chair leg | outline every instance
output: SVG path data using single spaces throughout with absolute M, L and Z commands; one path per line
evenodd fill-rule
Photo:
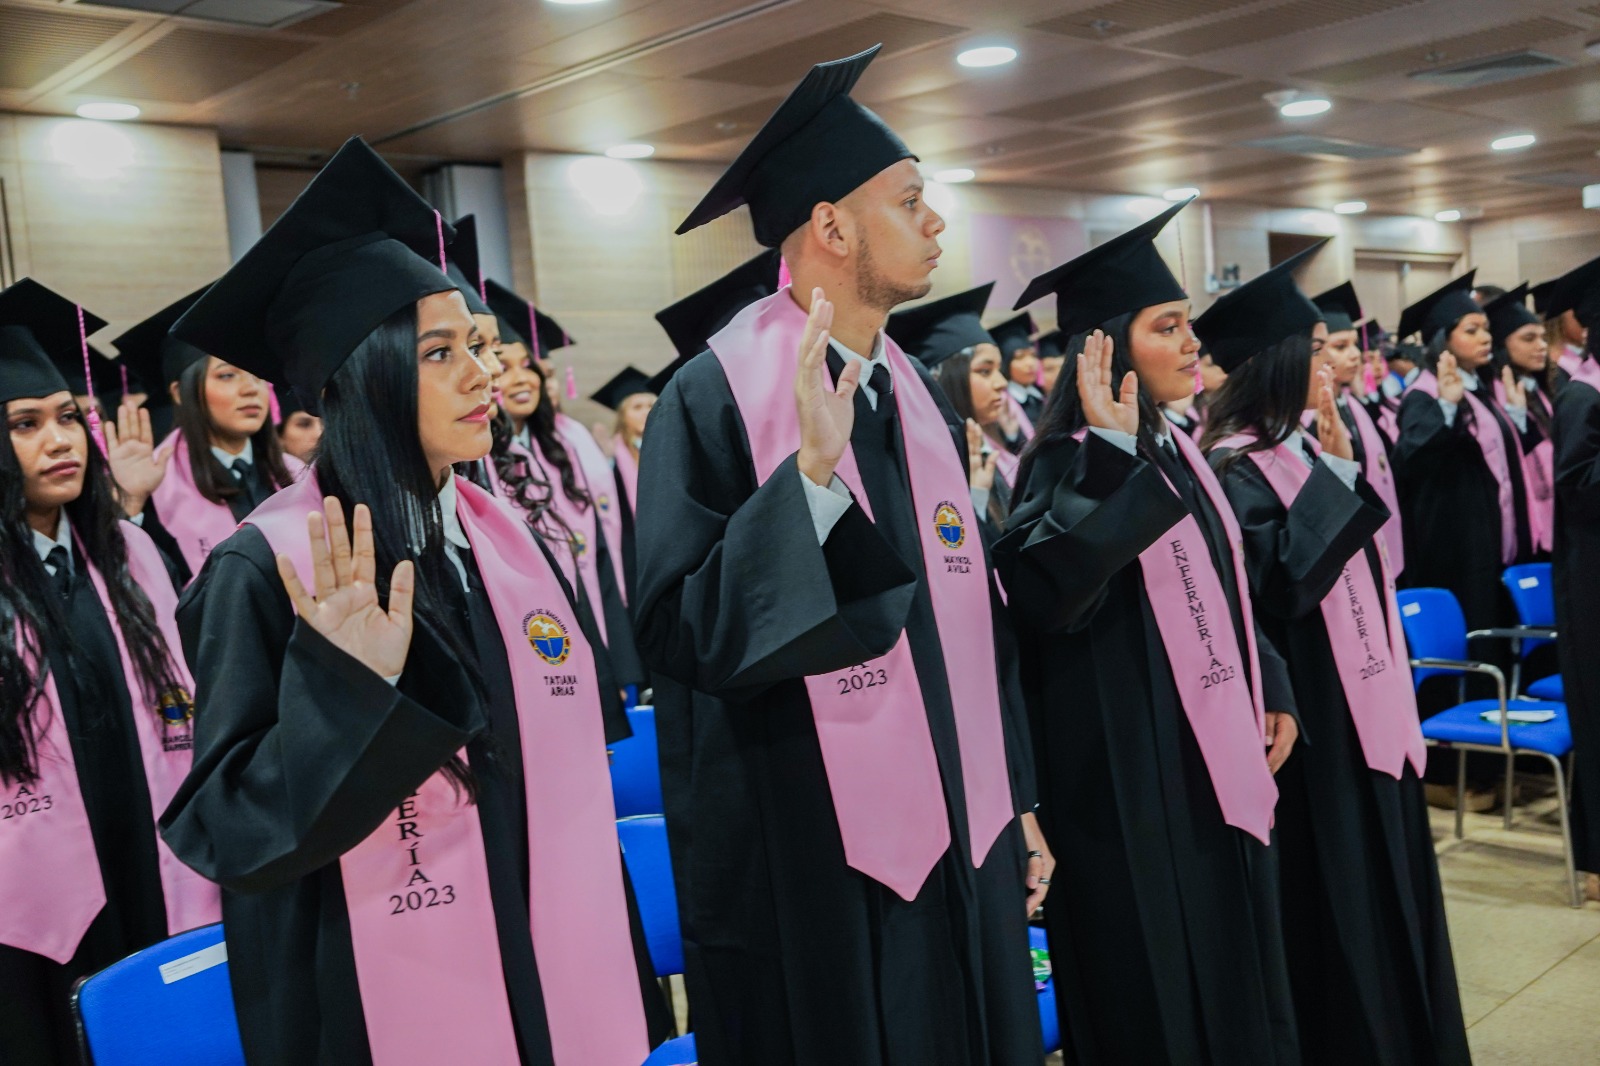
M 1567 783 L 1560 758 L 1547 755 L 1554 771 L 1558 795 L 1558 807 L 1563 840 L 1565 867 L 1570 904 L 1573 908 L 1582 908 L 1583 904 L 1582 894 L 1574 862 L 1574 856 L 1567 803 Z
M 1509 831 L 1512 827 L 1513 813 L 1515 758 L 1514 754 L 1508 753 L 1506 757 L 1505 788 L 1503 818 L 1503 828 Z
M 1466 753 L 1465 749 L 1458 749 L 1457 789 L 1456 794 L 1455 821 L 1455 837 L 1459 840 L 1463 838 L 1464 800 L 1466 783 Z

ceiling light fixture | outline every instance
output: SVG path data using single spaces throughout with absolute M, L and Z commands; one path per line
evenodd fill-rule
M 1290 118 L 1308 117 L 1324 113 L 1330 110 L 1332 106 L 1331 102 L 1325 98 L 1312 97 L 1288 102 L 1281 106 L 1279 110 L 1282 116 Z
M 958 54 L 956 58 L 959 65 L 970 68 L 981 68 L 1005 65 L 1015 60 L 1018 54 L 1015 48 L 1002 45 L 994 45 L 967 49 Z
M 1490 146 L 1493 151 L 1507 151 L 1525 148 L 1535 144 L 1537 139 L 1535 135 L 1526 133 L 1504 136 L 1492 141 Z
M 1462 213 L 1460 210 L 1450 209 L 1437 212 L 1434 216 L 1435 221 L 1444 223 L 1459 221 L 1462 217 Z
M 1172 202 L 1183 201 L 1200 196 L 1200 189 L 1193 187 L 1180 187 L 1166 190 L 1163 194 L 1164 199 Z
M 605 155 L 613 159 L 640 159 L 652 157 L 656 149 L 651 145 L 640 143 L 628 143 L 614 146 L 606 150 Z
M 943 184 L 960 184 L 974 180 L 976 176 L 975 171 L 969 168 L 951 168 L 938 171 L 933 174 L 933 181 Z
M 134 104 L 114 102 L 90 102 L 78 106 L 75 110 L 78 116 L 86 119 L 108 121 L 126 121 L 138 118 L 142 110 Z
M 581 6 L 601 2 L 601 0 L 548 0 L 548 2 L 564 6 Z
M 1342 215 L 1351 215 L 1364 213 L 1368 206 L 1366 202 L 1358 200 L 1353 200 L 1335 204 L 1332 208 L 1334 213 Z

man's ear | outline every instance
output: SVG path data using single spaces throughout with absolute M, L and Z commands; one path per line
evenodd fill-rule
M 843 260 L 849 253 L 849 241 L 847 236 L 850 224 L 847 213 L 838 204 L 823 202 L 813 206 L 811 221 L 811 235 L 824 251 Z

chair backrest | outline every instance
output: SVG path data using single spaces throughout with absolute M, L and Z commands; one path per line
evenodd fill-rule
M 664 811 L 654 709 L 648 705 L 628 709 L 626 715 L 634 736 L 610 745 L 612 788 L 617 817 L 622 818 L 646 814 L 660 814 Z
M 1467 659 L 1466 623 L 1458 601 L 1449 590 L 1435 588 L 1399 589 L 1397 596 L 1402 625 L 1411 658 Z M 1431 676 L 1459 676 L 1459 671 L 1420 668 L 1413 671 L 1414 683 L 1419 685 Z
M 1549 561 L 1516 565 L 1508 568 L 1502 573 L 1502 580 L 1509 593 L 1521 624 L 1526 626 L 1555 627 L 1556 621 L 1553 592 L 1552 565 Z M 1524 657 L 1534 649 L 1550 642 L 1541 638 L 1523 641 L 1522 650 Z
M 185 932 L 134 954 L 81 981 L 72 998 L 87 1058 L 95 1066 L 244 1066 L 245 1060 L 234 1011 L 222 924 L 218 923 Z
M 646 815 L 618 819 L 617 828 L 626 866 L 633 886 L 652 963 L 659 977 L 684 973 L 684 960 L 677 900 L 664 817 L 660 815 Z

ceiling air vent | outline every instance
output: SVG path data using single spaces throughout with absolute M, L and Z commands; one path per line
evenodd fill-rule
M 1600 182 L 1600 169 L 1587 171 L 1565 170 L 1511 176 L 1510 180 L 1519 183 L 1566 188 L 1582 188 Z
M 1238 147 L 1256 148 L 1302 155 L 1333 156 L 1342 158 L 1362 160 L 1397 157 L 1414 154 L 1419 149 L 1368 144 L 1340 139 L 1300 134 L 1290 134 L 1243 142 Z
M 280 29 L 314 16 L 338 9 L 345 5 L 331 0 L 91 0 L 93 6 L 173 15 L 240 26 L 268 29 Z
M 1459 89 L 1476 87 L 1543 73 L 1572 65 L 1568 61 L 1537 51 L 1525 50 L 1412 72 L 1406 75 L 1414 81 L 1441 89 Z

